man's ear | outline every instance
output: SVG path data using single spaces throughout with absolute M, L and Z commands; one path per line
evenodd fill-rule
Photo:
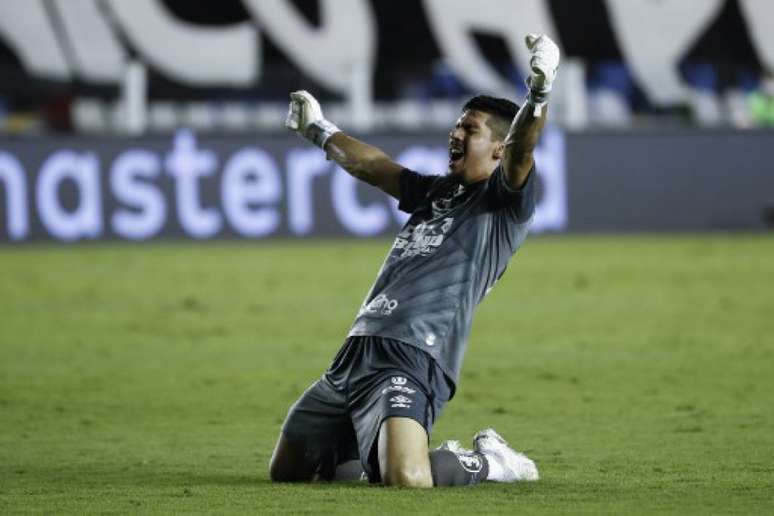
M 493 152 L 493 159 L 497 160 L 501 160 L 504 154 L 505 147 L 505 143 L 501 141 L 498 141 Z

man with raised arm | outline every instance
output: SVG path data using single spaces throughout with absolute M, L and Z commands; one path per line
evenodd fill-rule
M 345 134 L 323 117 L 319 103 L 305 90 L 292 93 L 286 126 L 321 148 L 349 173 L 397 198 L 400 209 L 412 215 L 397 237 L 371 289 L 358 312 L 345 343 L 326 372 L 291 406 L 271 460 L 270 475 L 274 481 L 303 481 L 343 479 L 365 475 L 372 482 L 398 486 L 421 487 L 474 484 L 486 480 L 509 482 L 538 479 L 535 462 L 511 448 L 492 428 L 475 434 L 472 451 L 465 449 L 456 441 L 448 441 L 430 452 L 428 445 L 433 423 L 455 391 L 475 308 L 505 271 L 511 257 L 523 242 L 534 212 L 536 175 L 533 153 L 547 116 L 547 101 L 559 62 L 559 49 L 546 35 L 528 35 L 525 42 L 531 53 L 529 93 L 522 109 L 508 100 L 481 95 L 468 100 L 449 136 L 449 170 L 445 176 L 423 176 L 401 166 L 380 150 Z

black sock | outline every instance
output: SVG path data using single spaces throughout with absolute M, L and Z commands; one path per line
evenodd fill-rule
M 449 450 L 434 450 L 430 453 L 431 469 L 434 486 L 455 486 L 476 484 L 486 479 L 488 474 L 488 463 L 484 455 L 478 452 L 464 453 L 456 453 Z
M 429 453 L 433 482 L 435 486 L 456 486 L 473 485 L 486 480 L 488 473 L 488 463 L 485 457 L 480 452 L 464 453 L 458 454 L 448 450 L 434 450 Z M 332 480 L 337 481 L 355 481 L 364 480 L 365 472 L 359 460 L 352 460 L 337 465 Z

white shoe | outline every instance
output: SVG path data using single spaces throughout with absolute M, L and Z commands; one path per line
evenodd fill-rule
M 456 454 L 470 454 L 474 451 L 464 448 L 459 441 L 455 440 L 446 440 L 448 441 L 443 441 L 437 450 L 447 450 L 452 452 Z
M 510 448 L 505 440 L 493 428 L 489 428 L 479 432 L 474 436 L 473 443 L 475 450 L 485 455 L 490 462 L 494 461 L 501 466 L 502 474 L 493 476 L 490 480 L 501 482 L 532 481 L 538 480 L 539 476 L 535 463 L 524 454 Z

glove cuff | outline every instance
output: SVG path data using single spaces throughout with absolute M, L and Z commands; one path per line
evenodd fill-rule
M 532 86 L 532 77 L 528 77 L 526 80 L 526 84 L 528 88 L 526 103 L 534 108 L 534 117 L 541 117 L 542 109 L 547 103 L 551 90 L 551 85 L 544 85 L 540 88 Z
M 304 136 L 321 149 L 323 149 L 329 138 L 334 134 L 341 131 L 335 124 L 325 119 L 321 119 L 321 120 L 311 123 L 307 126 Z

